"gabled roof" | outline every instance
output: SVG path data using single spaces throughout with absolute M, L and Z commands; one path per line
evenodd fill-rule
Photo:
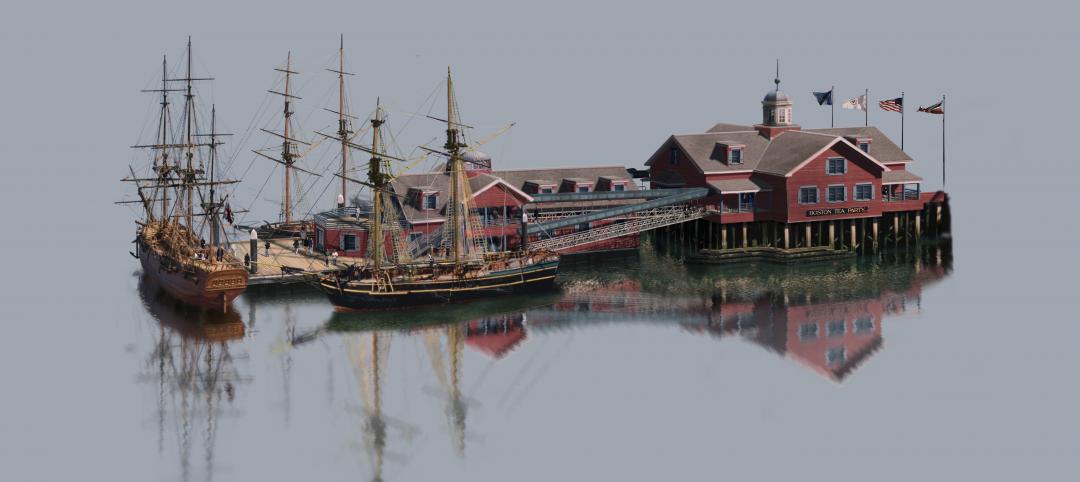
M 870 155 L 858 152 L 886 170 L 885 162 L 899 162 L 896 153 L 905 156 L 898 148 L 893 153 L 889 146 L 896 146 L 875 128 L 852 128 L 848 129 L 829 129 L 837 133 L 825 133 L 818 130 L 788 130 L 770 139 L 753 130 L 749 131 L 711 132 L 700 134 L 674 135 L 670 139 L 702 173 L 716 174 L 753 171 L 782 176 L 797 168 L 816 154 L 834 144 L 840 142 L 850 145 L 843 137 L 853 131 L 868 132 L 873 139 Z M 729 145 L 736 144 L 742 145 L 742 164 L 731 164 L 724 161 L 723 144 Z M 883 161 L 876 156 L 879 151 L 893 160 Z M 658 155 L 665 155 L 663 146 L 651 157 L 650 162 Z M 878 137 L 874 137 L 873 132 L 877 132 Z M 877 146 L 880 138 L 881 146 Z
M 776 137 L 769 143 L 758 164 L 756 170 L 770 174 L 785 175 L 802 164 L 816 154 L 837 142 L 841 138 L 830 136 L 794 130 L 785 132 Z
M 754 130 L 746 132 L 729 132 L 680 135 L 671 136 L 673 140 L 699 169 L 704 173 L 746 171 L 755 169 L 769 143 L 767 139 Z M 742 164 L 729 165 L 724 161 L 722 149 L 718 147 L 718 143 L 743 145 Z
M 877 127 L 855 127 L 839 128 L 817 129 L 807 129 L 804 131 L 838 136 L 871 137 L 870 154 L 879 161 L 886 164 L 897 162 L 911 162 L 912 160 L 908 154 L 904 152 L 881 131 Z

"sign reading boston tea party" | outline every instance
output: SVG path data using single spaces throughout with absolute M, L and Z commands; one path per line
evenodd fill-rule
M 869 206 L 860 206 L 858 207 L 852 207 L 844 208 L 840 207 L 836 208 L 816 209 L 806 210 L 806 217 L 812 217 L 834 215 L 860 214 L 869 212 Z

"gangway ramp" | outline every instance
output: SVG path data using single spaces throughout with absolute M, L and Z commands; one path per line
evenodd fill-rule
M 558 251 L 628 235 L 640 233 L 649 230 L 702 218 L 706 212 L 705 207 L 688 204 L 692 201 L 708 196 L 708 188 L 683 188 L 636 191 L 612 191 L 581 193 L 558 193 L 534 195 L 534 205 L 549 202 L 577 202 L 620 199 L 646 199 L 645 202 L 626 205 L 530 225 L 526 228 L 528 234 L 549 234 L 558 229 L 615 218 L 615 223 L 531 242 L 530 247 Z

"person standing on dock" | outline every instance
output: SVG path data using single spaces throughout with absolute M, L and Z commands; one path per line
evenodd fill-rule
M 264 255 L 268 257 L 269 257 L 270 252 L 269 254 L 271 244 L 269 240 L 266 240 L 264 244 Z
M 294 238 L 293 242 L 294 254 L 298 254 L 299 251 L 300 241 L 298 238 Z
M 335 266 L 337 266 L 338 262 L 338 252 L 336 251 L 335 250 L 332 254 L 332 264 Z

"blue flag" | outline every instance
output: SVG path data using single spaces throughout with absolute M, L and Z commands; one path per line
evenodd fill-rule
M 831 89 L 826 92 L 813 92 L 813 94 L 816 98 L 817 102 L 821 105 L 833 105 L 833 90 Z

